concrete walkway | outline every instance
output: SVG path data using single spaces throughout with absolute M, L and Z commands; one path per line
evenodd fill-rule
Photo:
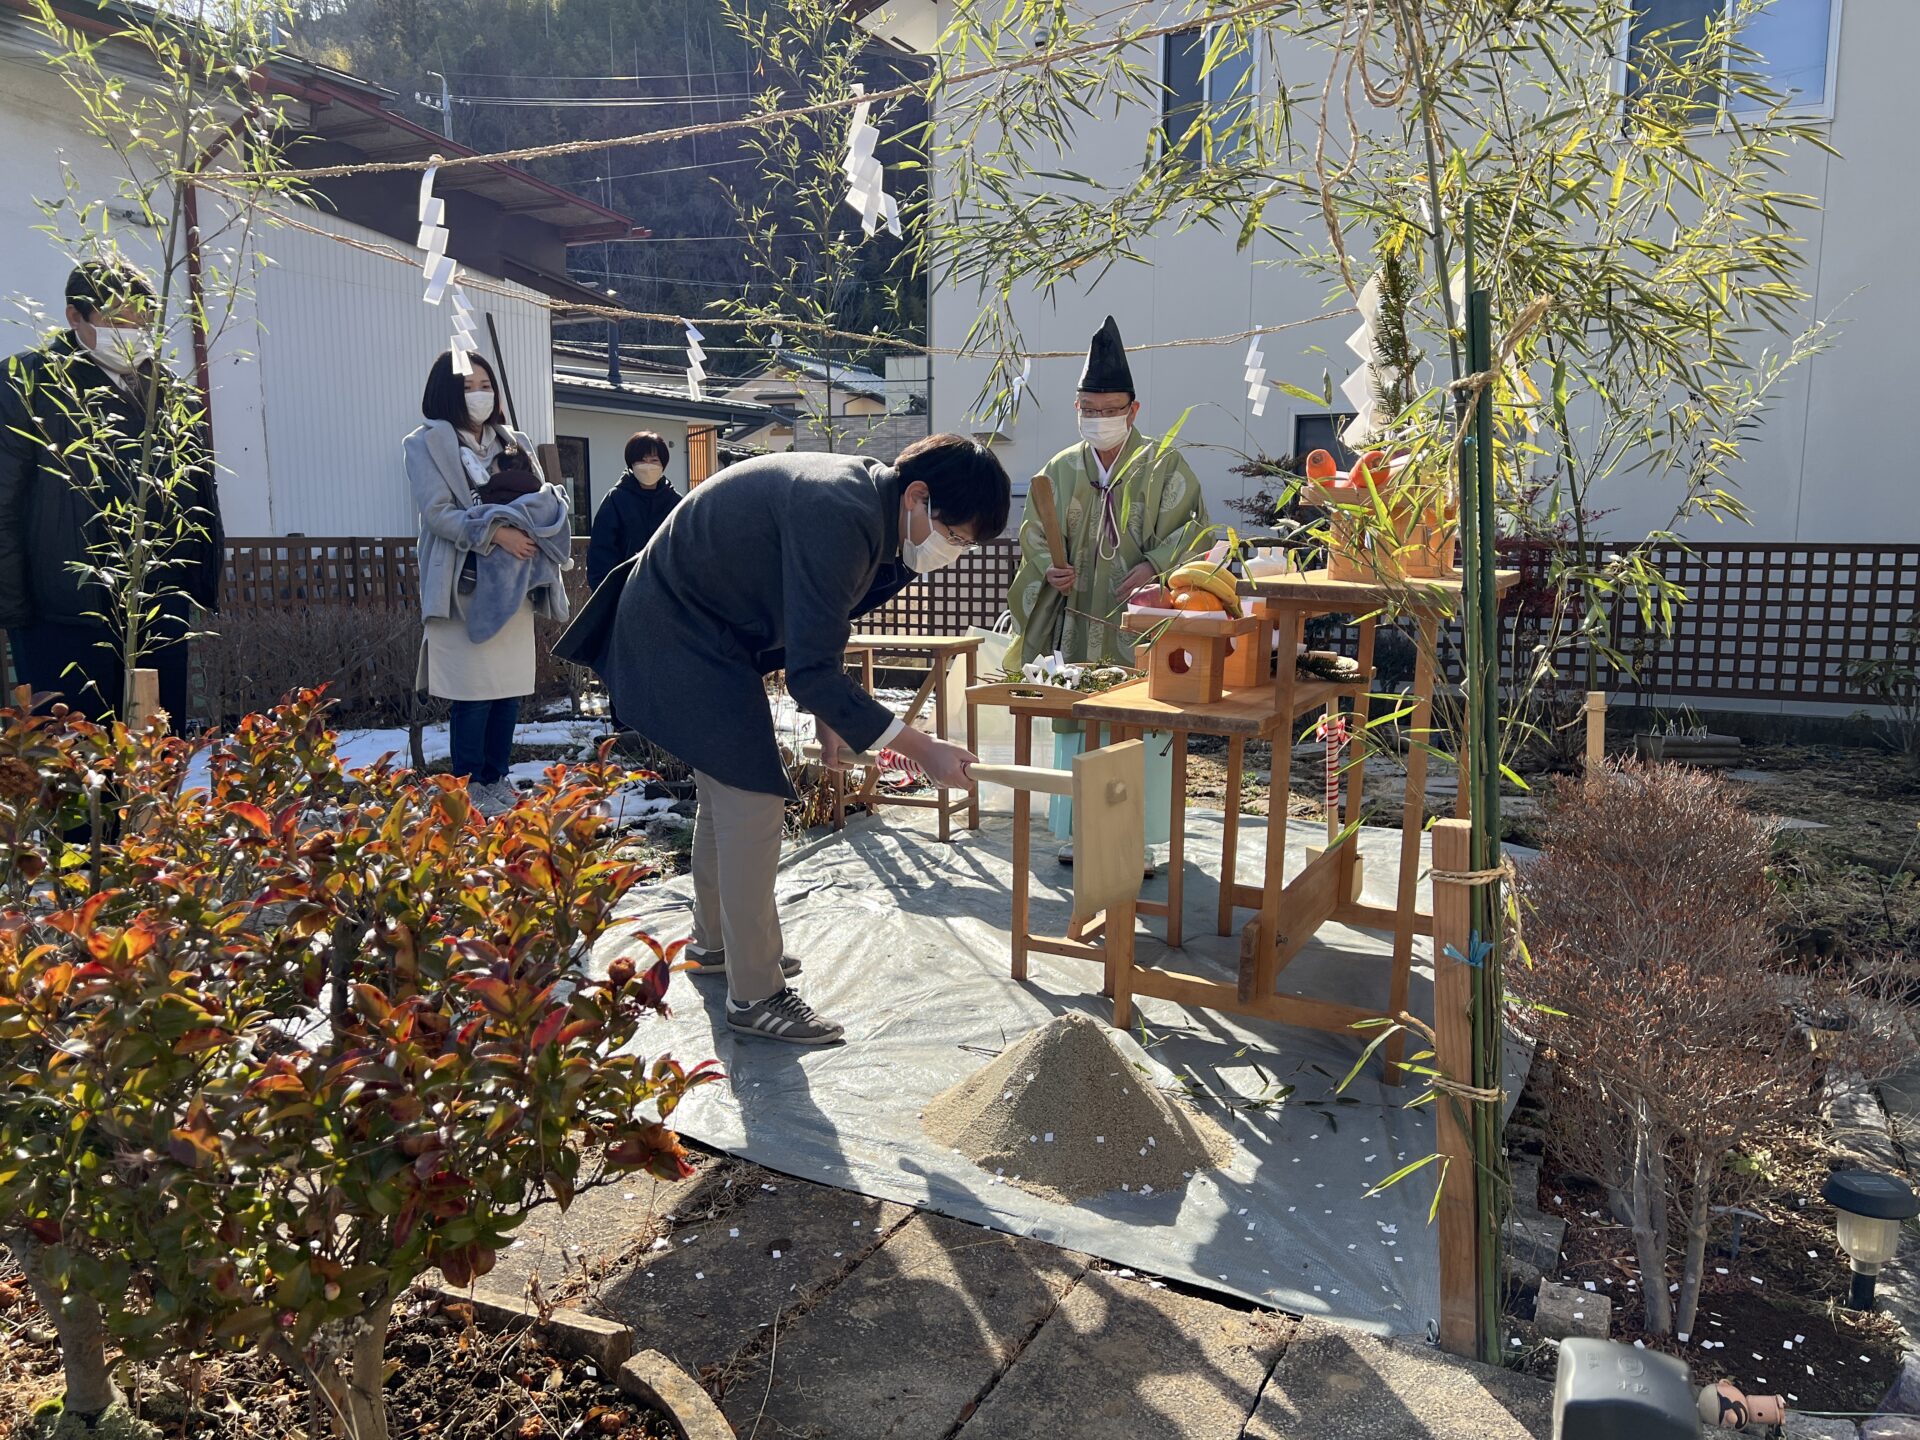
M 785 1177 L 724 1157 L 704 1157 L 695 1177 L 671 1186 L 643 1179 L 587 1193 L 566 1213 L 539 1211 L 481 1288 L 518 1298 L 530 1289 L 632 1326 L 637 1345 L 662 1351 L 707 1386 L 740 1436 L 865 1440 L 1210 1440 L 1547 1440 L 1551 1397 L 1543 1382 L 1457 1362 L 1417 1343 L 1386 1343 L 1352 1332 L 1186 1292 L 1069 1251 Z

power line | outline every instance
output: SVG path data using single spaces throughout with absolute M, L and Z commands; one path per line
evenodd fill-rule
M 656 235 L 616 240 L 611 243 L 636 244 L 708 242 L 732 240 L 744 241 L 747 237 L 737 232 L 723 234 L 680 236 L 666 236 Z M 771 232 L 771 238 L 784 239 L 812 237 L 815 232 L 796 230 Z M 755 231 L 755 238 L 763 238 L 762 232 Z M 706 169 L 711 167 L 701 166 L 692 168 Z
M 736 103 L 751 100 L 752 96 L 745 92 L 736 94 L 663 98 L 629 97 L 527 97 L 505 96 L 452 96 L 453 102 L 460 105 L 511 108 L 531 108 L 540 107 L 563 108 L 643 109 L 650 108 L 687 106 L 703 103 Z
M 449 77 L 480 79 L 500 79 L 554 82 L 580 81 L 585 82 L 624 83 L 659 80 L 685 81 L 683 72 L 627 75 L 528 75 L 498 72 L 455 72 L 448 72 Z M 709 71 L 709 75 L 750 75 L 756 72 L 746 69 Z
M 756 163 L 759 157 L 749 156 L 735 159 L 628 172 L 618 172 L 610 175 L 591 177 L 594 183 L 698 170 L 702 171 L 725 166 Z

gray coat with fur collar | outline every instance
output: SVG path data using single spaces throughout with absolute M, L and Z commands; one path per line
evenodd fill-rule
M 499 523 L 489 526 L 475 547 L 467 525 L 468 512 L 478 505 L 461 462 L 459 438 L 452 424 L 430 419 L 404 438 L 403 453 L 412 497 L 421 520 L 418 548 L 419 583 L 423 619 L 451 618 L 455 589 L 467 554 L 490 552 Z M 543 618 L 566 619 L 566 599 L 559 586 L 543 589 L 535 613 Z M 499 425 L 500 436 L 523 448 L 531 456 L 537 453 L 531 441 L 521 432 Z

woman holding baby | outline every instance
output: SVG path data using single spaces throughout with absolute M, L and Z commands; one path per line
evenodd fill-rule
M 511 806 L 515 794 L 506 781 L 520 699 L 535 689 L 535 617 L 566 620 L 569 606 L 560 573 L 571 566 L 571 526 L 563 491 L 540 480 L 530 440 L 504 422 L 492 367 L 476 353 L 462 375 L 450 351 L 439 356 L 429 372 L 422 400 L 423 424 L 406 437 L 403 447 L 409 484 L 421 519 L 418 558 L 424 633 L 416 685 L 426 693 L 451 702 L 451 759 L 453 772 L 468 777 L 470 794 L 483 811 L 495 813 Z

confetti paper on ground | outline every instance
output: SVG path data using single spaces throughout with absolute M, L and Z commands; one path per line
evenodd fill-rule
M 1019 1169 L 1011 1182 L 1041 1197 L 1070 1203 L 1117 1189 L 1146 1194 L 1177 1189 L 1192 1171 L 1217 1168 L 1233 1155 L 1232 1141 L 1218 1124 L 1166 1096 L 1151 1079 L 1152 1064 L 1133 1039 L 1085 1014 L 1069 1013 L 1029 1034 L 975 1075 L 935 1098 L 925 1109 L 924 1125 L 936 1142 L 956 1148 L 984 1170 Z

